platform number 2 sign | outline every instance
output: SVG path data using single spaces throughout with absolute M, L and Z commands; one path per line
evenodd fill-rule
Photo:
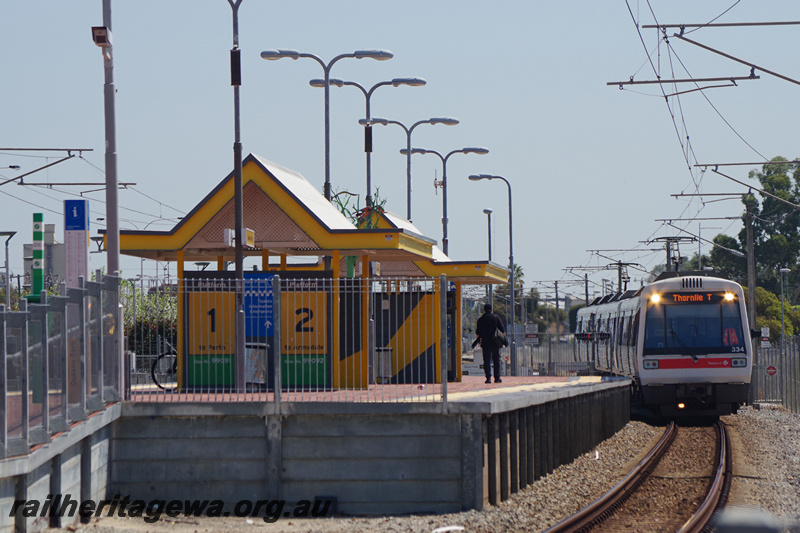
M 281 298 L 282 317 L 281 330 L 283 349 L 284 354 L 327 354 L 327 292 L 304 292 L 302 293 L 282 293 Z

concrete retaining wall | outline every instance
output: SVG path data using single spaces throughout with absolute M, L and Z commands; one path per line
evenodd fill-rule
M 313 500 L 315 496 L 333 495 L 337 497 L 340 511 L 352 514 L 398 514 L 416 512 L 442 513 L 461 510 L 461 415 L 410 414 L 389 416 L 371 415 L 321 416 L 289 416 L 284 422 L 282 445 L 282 497 L 290 501 Z
M 241 500 L 284 499 L 289 503 L 332 496 L 337 499 L 339 512 L 353 515 L 457 512 L 495 504 L 611 436 L 629 421 L 629 386 L 627 380 L 556 387 L 535 392 L 494 390 L 491 396 L 452 401 L 443 414 L 441 404 L 294 404 L 282 415 L 267 414 L 261 405 L 125 405 L 122 418 L 114 423 L 111 459 L 111 490 L 134 499 L 223 499 L 229 509 Z
M 110 440 L 111 436 L 110 424 L 120 416 L 121 410 L 120 405 L 114 405 L 75 426 L 68 432 L 57 435 L 46 444 L 38 447 L 25 456 L 7 458 L 0 463 L 0 532 L 29 531 L 39 531 L 51 526 L 64 527 L 80 523 L 78 508 L 79 502 L 91 499 L 97 501 L 104 499 L 108 493 Z M 73 512 L 61 517 L 50 517 L 48 511 L 48 495 L 60 495 L 75 502 Z M 9 516 L 16 500 L 29 502 L 28 507 L 14 516 Z

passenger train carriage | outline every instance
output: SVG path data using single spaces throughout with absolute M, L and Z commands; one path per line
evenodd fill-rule
M 631 377 L 634 381 L 635 394 L 646 405 L 666 416 L 683 414 L 702 415 L 720 415 L 733 413 L 747 400 L 752 368 L 752 348 L 743 290 L 739 284 L 720 278 L 709 272 L 667 272 L 642 289 L 604 297 L 579 310 L 576 337 L 578 360 L 592 363 L 598 372 Z

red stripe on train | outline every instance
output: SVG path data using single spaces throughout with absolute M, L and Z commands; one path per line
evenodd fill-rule
M 708 368 L 727 368 L 731 367 L 731 358 L 727 357 L 699 357 L 697 361 L 693 360 L 690 356 L 686 356 L 679 359 L 659 359 L 659 369 L 685 369 Z

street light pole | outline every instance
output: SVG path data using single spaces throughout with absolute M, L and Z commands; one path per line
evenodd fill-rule
M 513 256 L 513 224 L 512 201 L 512 195 L 511 186 L 508 180 L 501 176 L 496 176 L 487 174 L 469 175 L 469 180 L 474 181 L 499 179 L 506 183 L 508 190 L 509 235 L 509 261 L 510 273 L 509 278 L 510 282 L 511 318 L 511 359 L 512 375 L 516 375 L 517 369 L 516 337 L 515 332 L 515 266 Z
M 236 289 L 235 294 L 235 310 L 236 314 L 234 319 L 235 335 L 235 383 L 237 389 L 243 389 L 245 385 L 245 362 L 246 344 L 245 340 L 246 332 L 244 312 L 244 289 L 243 272 L 244 252 L 243 247 L 244 233 L 242 157 L 242 150 L 240 120 L 241 51 L 239 47 L 238 22 L 238 10 L 243 0 L 227 0 L 232 9 L 233 35 L 233 41 L 230 56 L 231 83 L 234 91 L 234 143 L 233 147 L 234 157 L 234 215 L 235 219 L 234 228 L 235 240 L 234 244 Z
M 118 275 L 120 270 L 119 261 L 120 252 L 119 245 L 118 188 L 115 116 L 115 95 L 116 91 L 113 76 L 113 56 L 111 10 L 111 0 L 103 0 L 102 4 L 103 14 L 103 27 L 92 27 L 93 41 L 101 48 L 104 60 L 104 106 L 105 128 L 105 170 L 106 224 L 107 222 L 106 237 L 107 263 L 108 274 L 114 276 Z
M 358 59 L 369 58 L 382 61 L 392 59 L 393 53 L 387 50 L 362 50 L 347 54 L 342 54 L 335 57 L 327 63 L 317 56 L 309 53 L 302 53 L 296 50 L 285 49 L 262 51 L 260 55 L 263 60 L 277 60 L 283 58 L 290 58 L 294 60 L 301 58 L 309 58 L 314 60 L 323 67 L 324 79 L 324 119 L 325 141 L 325 172 L 324 195 L 327 200 L 331 201 L 330 164 L 330 79 L 330 70 L 337 61 L 344 58 L 354 58 Z
M 487 224 L 488 232 L 487 230 L 488 240 L 488 261 L 491 262 L 492 258 L 492 249 L 491 226 L 491 221 L 492 209 L 487 208 L 483 210 L 483 213 L 487 215 Z M 489 303 L 492 304 L 493 298 L 493 286 L 490 282 L 488 285 L 488 293 Z
M 407 148 L 400 151 L 403 154 L 434 154 L 442 161 L 443 171 L 441 185 L 443 192 L 443 216 L 442 220 L 443 228 L 443 237 L 442 242 L 444 255 L 449 255 L 448 225 L 447 196 L 447 160 L 453 155 L 459 153 L 484 155 L 489 153 L 488 149 L 480 147 L 465 147 L 465 148 L 454 150 L 444 155 L 437 151 L 418 148 L 412 148 L 409 152 Z
M 367 89 L 357 82 L 345 81 L 338 79 L 330 79 L 329 84 L 339 87 L 346 86 L 353 86 L 359 89 L 365 96 L 366 104 L 365 119 L 359 121 L 364 127 L 364 148 L 366 155 L 366 206 L 370 206 L 372 202 L 371 191 L 371 163 L 372 139 L 370 106 L 371 96 L 378 87 L 390 85 L 394 87 L 398 87 L 404 85 L 414 87 L 424 86 L 428 82 L 421 78 L 396 78 L 389 81 L 379 82 L 369 89 Z M 325 80 L 315 79 L 310 81 L 311 87 L 325 87 Z
M 397 121 L 380 118 L 371 119 L 368 121 L 359 121 L 361 125 L 371 124 L 379 124 L 384 125 L 391 124 L 395 124 L 401 127 L 405 131 L 407 140 L 406 151 L 407 169 L 406 167 L 407 179 L 407 221 L 412 222 L 411 207 L 411 194 L 412 190 L 411 171 L 411 134 L 416 127 L 422 124 L 432 124 L 430 125 L 442 124 L 450 126 L 459 124 L 459 119 L 448 117 L 435 117 L 425 120 L 421 120 L 415 123 L 411 127 L 407 127 L 402 123 Z
M 5 232 L 0 232 L 0 236 L 4 236 L 7 237 L 5 244 L 5 267 L 6 289 L 6 311 L 11 311 L 10 298 L 10 293 L 11 283 L 10 278 L 9 255 L 9 242 L 16 233 L 16 231 L 7 231 Z

